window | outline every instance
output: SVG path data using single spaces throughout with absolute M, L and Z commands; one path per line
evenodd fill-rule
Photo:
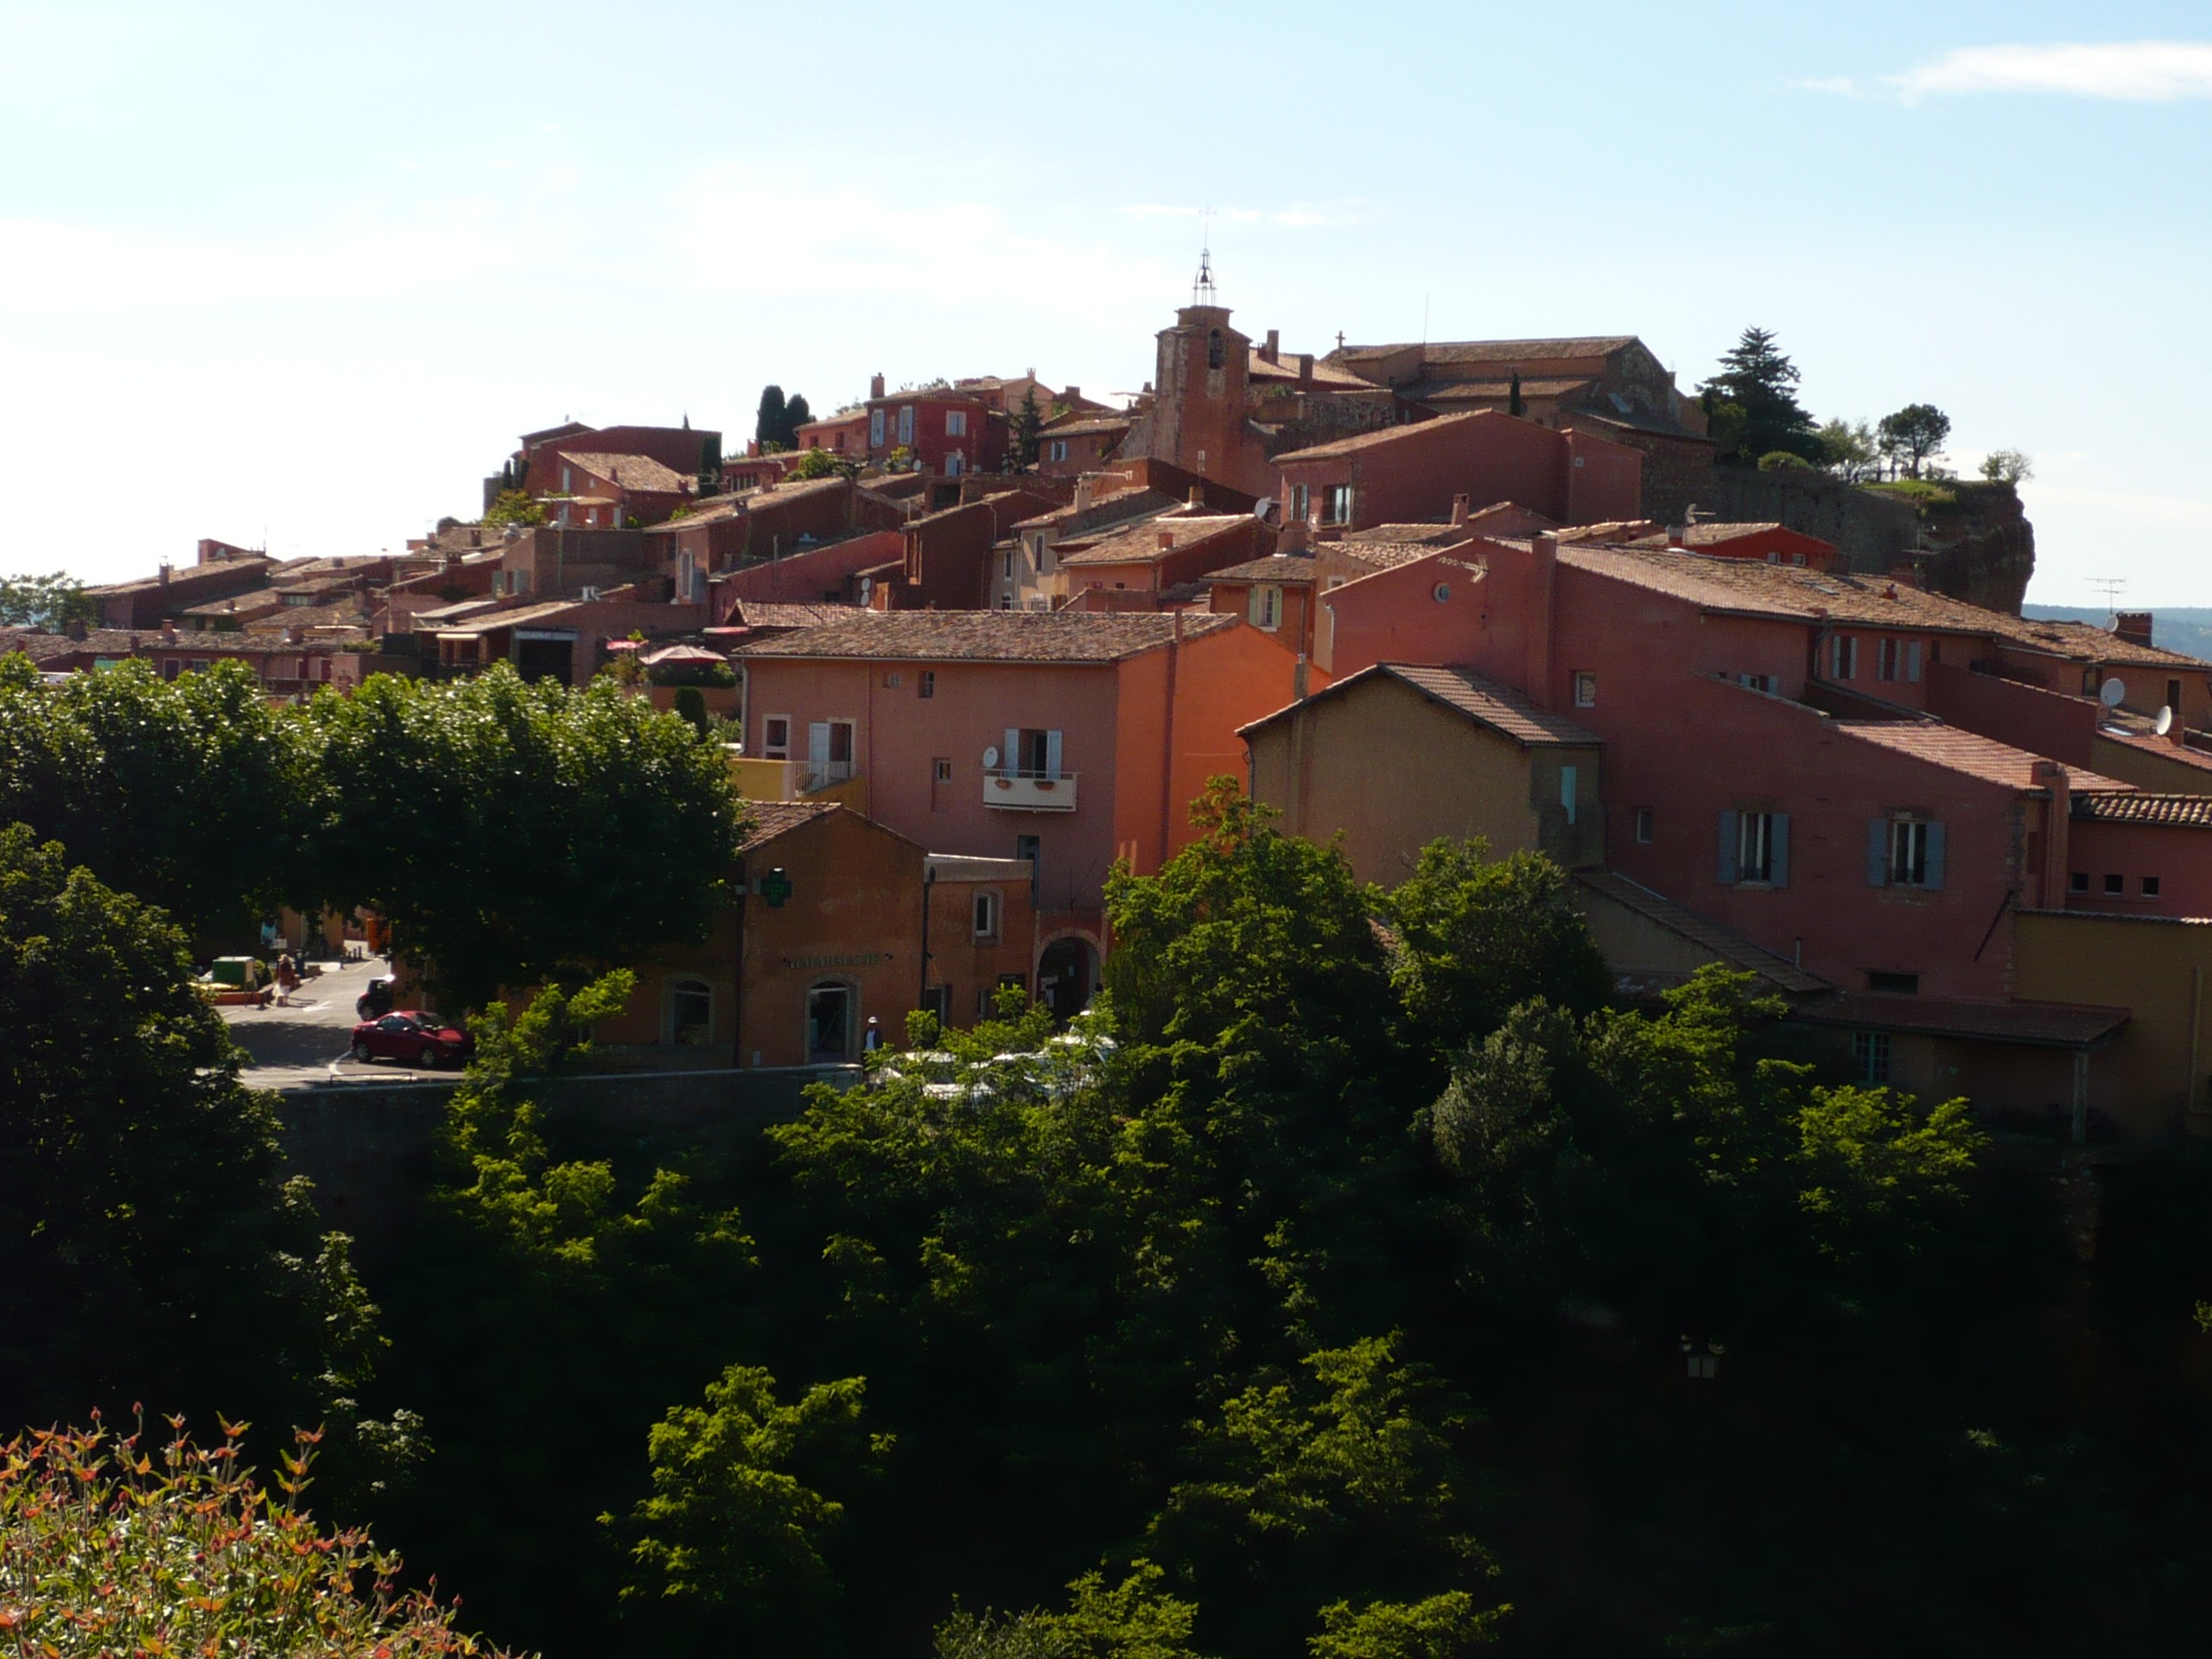
M 1866 975 L 1868 988 L 1873 991 L 1897 994 L 1917 994 L 1919 976 L 1916 973 L 1871 970 Z
M 914 433 L 914 410 L 912 404 L 899 407 L 897 425 L 899 443 L 903 446 L 912 447 Z
M 1855 636 L 1840 634 L 1832 637 L 1830 642 L 1830 679 L 1840 682 L 1856 678 L 1857 641 Z
M 2177 723 L 2180 722 L 2182 713 L 2182 682 L 2178 679 L 2168 679 L 2165 706 L 2172 711 Z
M 1651 844 L 1654 839 L 1655 820 L 1654 810 L 1648 806 L 1637 806 L 1633 810 L 1633 830 L 1635 841 L 1639 844 Z
M 1058 729 L 1010 728 L 1006 733 L 1006 750 L 1001 764 L 1007 774 L 1026 778 L 1056 779 L 1062 776 L 1063 734 Z
M 1720 816 L 1720 882 L 1725 885 L 1764 885 L 1780 888 L 1788 885 L 1789 815 L 1767 811 L 1725 811 Z
M 918 699 L 925 700 L 933 699 L 936 687 L 936 677 L 934 671 L 925 670 L 918 672 L 917 688 Z
M 2090 887 L 2090 880 L 2088 873 L 2084 871 L 2071 872 L 2069 880 L 2069 892 L 2087 893 Z
M 887 673 L 884 677 L 884 687 L 887 690 L 895 690 L 901 689 L 903 682 L 902 673 L 894 671 Z
M 2161 889 L 2161 878 L 2154 875 L 2145 875 L 2140 878 L 2140 892 L 2145 898 L 2159 896 Z
M 809 728 L 808 758 L 810 787 L 817 788 L 849 780 L 854 776 L 855 724 L 850 721 L 812 721 Z
M 2125 895 L 2125 878 L 2121 874 L 2106 874 L 2103 878 L 2103 891 L 2107 895 L 2118 896 Z
M 1771 694 L 1777 690 L 1776 681 L 1774 676 L 1755 673 L 1739 673 L 1733 677 L 1737 683 L 1749 689 Z
M 196 673 L 203 673 L 208 671 L 210 664 L 209 659 L 200 658 L 194 658 L 189 661 L 190 671 Z
M 1334 525 L 1348 524 L 1352 514 L 1352 486 L 1349 484 L 1325 486 L 1324 493 L 1323 524 Z
M 1577 766 L 1561 766 L 1560 772 L 1560 802 L 1568 826 L 1573 827 L 1577 821 L 1579 773 Z
M 1056 462 L 1065 461 L 1068 457 L 1068 444 L 1065 439 L 1051 440 L 1048 445 L 1048 459 Z
M 181 663 L 177 659 L 171 658 L 163 660 L 161 675 L 165 681 L 175 681 L 181 671 Z
M 850 1055 L 853 997 L 852 987 L 837 982 L 821 982 L 808 989 L 806 1005 L 806 1051 L 810 1063 L 844 1061 Z
M 2082 671 L 2082 693 L 2086 696 L 2096 696 L 2101 690 L 2101 674 L 2099 669 L 2093 667 Z
M 1597 699 L 1598 677 L 1594 671 L 1582 671 L 1574 672 L 1573 679 L 1574 705 L 1579 708 L 1594 708 Z
M 762 758 L 771 760 L 789 759 L 791 722 L 788 716 L 771 715 L 764 718 L 762 725 Z
M 1916 683 L 1921 677 L 1922 647 L 1920 641 L 1885 638 L 1878 640 L 1877 677 L 1882 681 Z
M 872 448 L 880 448 L 884 446 L 886 431 L 885 412 L 881 408 L 869 410 L 869 442 Z
M 1868 822 L 1868 884 L 1878 887 L 1905 887 L 1935 890 L 1943 887 L 1946 852 L 1945 828 L 1942 823 L 1907 812 Z
M 1302 482 L 1291 486 L 1289 521 L 1304 521 L 1310 516 L 1310 487 Z
M 1923 886 L 1927 883 L 1929 824 L 1923 820 L 1893 821 L 1891 828 L 1890 880 L 1892 885 Z
M 1249 617 L 1253 626 L 1268 631 L 1274 631 L 1280 627 L 1281 607 L 1281 588 L 1267 583 L 1253 586 L 1249 597 Z
M 1042 877 L 1041 838 L 1034 834 L 1017 835 L 1015 857 L 1030 861 L 1031 867 L 1031 893 L 1033 899 L 1040 889 Z
M 967 411 L 953 410 L 945 412 L 945 435 L 950 437 L 960 437 L 967 435 Z
M 938 757 L 933 760 L 933 781 L 938 784 L 950 784 L 953 777 L 953 764 L 950 757 Z
M 1872 1085 L 1887 1085 L 1891 1075 L 1891 1038 L 1889 1033 L 1878 1032 L 1856 1032 L 1853 1037 L 1853 1067 L 1861 1083 Z
M 999 942 L 1001 928 L 1001 897 L 995 891 L 983 890 L 974 894 L 973 911 L 973 938 L 977 942 Z
M 710 1039 L 712 1026 L 712 986 L 702 980 L 688 978 L 669 981 L 665 990 L 667 1032 L 666 1041 L 673 1046 L 691 1046 L 706 1045 Z
M 1217 328 L 1210 332 L 1208 342 L 1208 369 L 1218 370 L 1225 365 L 1225 339 L 1222 331 Z

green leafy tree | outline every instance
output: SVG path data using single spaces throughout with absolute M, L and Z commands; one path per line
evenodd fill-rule
M 2014 485 L 2031 480 L 2036 475 L 2031 458 L 2018 449 L 1998 449 L 1985 457 L 1979 468 L 1981 478 L 1991 482 Z
M 402 1563 L 357 1529 L 325 1532 L 301 1503 L 321 1435 L 301 1430 L 272 1489 L 238 1460 L 243 1425 L 227 1427 L 222 1445 L 197 1446 L 172 1416 L 172 1439 L 149 1445 L 143 1427 L 120 1437 L 100 1427 L 31 1432 L 0 1450 L 0 1633 L 21 1655 L 313 1654 L 335 1659 L 495 1653 L 455 1627 L 455 1608 L 397 1586 Z
M 703 938 L 721 900 L 741 814 L 719 751 L 698 742 L 690 725 L 603 680 L 574 691 L 549 680 L 526 683 L 504 664 L 471 680 L 436 683 L 373 677 L 351 696 L 320 695 L 309 711 L 327 791 L 320 879 L 334 901 L 373 910 L 391 921 L 395 948 L 420 962 L 435 988 L 460 1007 L 483 1007 L 502 987 L 586 979 L 662 943 Z
M 0 662 L 0 822 L 17 820 L 70 847 L 71 855 L 107 882 L 164 908 L 188 931 L 205 939 L 236 938 L 275 905 L 308 890 L 302 842 L 311 831 L 319 788 L 310 748 L 296 722 L 272 709 L 251 670 L 232 660 L 165 682 L 142 659 L 73 677 L 60 689 L 47 689 L 23 658 Z
M 346 1238 L 322 1230 L 302 1180 L 287 1179 L 274 1099 L 245 1087 L 225 1022 L 194 991 L 182 934 L 139 899 L 113 891 L 21 824 L 0 829 L 0 1027 L 9 1033 L 0 1068 L 0 1421 L 54 1421 L 93 1401 L 156 1398 L 195 1408 L 281 1413 L 312 1421 L 365 1377 L 374 1346 L 373 1313 L 348 1266 Z
M 708 731 L 708 712 L 703 694 L 698 687 L 686 684 L 677 688 L 673 703 L 673 712 L 688 723 L 703 738 Z
M 1742 411 L 1741 428 L 1732 446 L 1737 452 L 1755 457 L 1782 449 L 1817 463 L 1823 451 L 1811 416 L 1796 399 L 1801 372 L 1778 347 L 1772 332 L 1755 327 L 1745 329 L 1737 345 L 1721 357 L 1719 372 L 1702 384 L 1701 391 L 1712 397 L 1707 405 L 1709 419 L 1721 409 L 1732 406 Z
M 62 632 L 72 623 L 92 623 L 97 618 L 98 603 L 86 591 L 84 584 L 65 572 L 56 571 L 47 575 L 0 577 L 0 626 Z
M 1037 463 L 1039 451 L 1039 435 L 1043 418 L 1033 383 L 1026 389 L 1022 402 L 1008 423 L 1009 440 L 1009 467 L 1014 471 L 1027 471 Z
M 793 467 L 790 475 L 795 480 L 802 481 L 836 476 L 856 477 L 861 470 L 858 462 L 830 454 L 817 446 L 808 449 Z
M 529 526 L 543 524 L 547 521 L 544 506 L 518 488 L 500 490 L 483 517 L 482 522 L 486 528 L 504 528 L 509 525 Z
M 803 394 L 794 393 L 787 399 L 784 414 L 784 442 L 786 448 L 797 447 L 799 428 L 810 423 L 813 418 L 809 403 Z
M 635 1575 L 621 1592 L 626 1604 L 656 1628 L 655 1651 L 720 1653 L 736 1648 L 797 1655 L 841 1651 L 835 1630 L 838 1584 L 825 1554 L 845 1517 L 844 1504 L 822 1489 L 847 1492 L 865 1482 L 892 1447 L 889 1437 L 869 1433 L 864 1422 L 865 1380 L 855 1376 L 811 1386 L 791 1404 L 779 1402 L 773 1377 L 761 1367 L 732 1365 L 706 1388 L 703 1405 L 673 1407 L 647 1436 L 653 1491 L 633 1507 L 626 1526 Z
M 1952 428 L 1950 419 L 1933 405 L 1916 403 L 1881 419 L 1878 429 L 1881 454 L 1904 470 L 1908 478 L 1920 479 L 1924 466 L 1933 458 L 1940 455 Z
M 1818 435 L 1821 448 L 1821 464 L 1845 481 L 1858 482 L 1877 476 L 1879 456 L 1876 436 L 1866 422 L 1863 420 L 1854 423 L 1834 417 L 1822 425 Z
M 1070 1601 L 1065 1611 L 1050 1612 L 1039 1608 L 1020 1614 L 975 1614 L 958 1608 L 934 1633 L 934 1659 L 1201 1659 L 1190 1642 L 1198 1611 L 1194 1604 L 1174 1597 L 1163 1589 L 1164 1571 L 1140 1558 L 1118 1585 L 1109 1586 L 1103 1573 L 1093 1571 L 1069 1584 Z
M 1452 1659 L 1475 1645 L 1492 1640 L 1507 1608 L 1481 1608 L 1474 1596 L 1465 1591 L 1448 1591 L 1412 1602 L 1335 1603 L 1322 1609 L 1323 1631 L 1309 1638 L 1307 1648 L 1316 1659 Z

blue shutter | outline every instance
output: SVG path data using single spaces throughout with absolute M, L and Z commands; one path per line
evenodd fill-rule
M 1006 728 L 1004 734 L 1005 747 L 1001 752 L 1001 765 L 1005 775 L 1010 777 L 1019 775 L 1023 760 L 1020 753 L 1020 734 L 1019 728 Z
M 1943 887 L 1945 843 L 1944 826 L 1940 823 L 1930 823 L 1927 827 L 1924 874 L 1924 886 L 1931 890 Z
M 1738 814 L 1732 810 L 1719 812 L 1719 881 L 1723 885 L 1734 885 L 1738 877 Z
M 1867 883 L 1874 887 L 1888 886 L 1890 823 L 1885 819 L 1877 818 L 1868 823 L 1867 856 Z
M 1046 778 L 1057 779 L 1062 776 L 1063 733 L 1058 730 L 1048 730 L 1046 736 L 1046 753 L 1045 772 Z
M 1777 813 L 1771 816 L 1770 885 L 1775 887 L 1788 887 L 1789 868 L 1789 820 L 1788 814 Z

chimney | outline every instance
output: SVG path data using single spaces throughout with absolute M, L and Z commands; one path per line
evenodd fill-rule
M 1686 524 L 1670 524 L 1667 530 L 1668 546 L 1670 550 L 1687 550 L 1687 537 L 1689 526 Z
M 1309 353 L 1301 353 L 1298 358 L 1299 385 L 1301 391 L 1310 390 L 1313 380 L 1313 355 Z
M 161 637 L 163 644 L 173 645 L 177 642 L 177 630 L 172 622 L 163 621 L 161 629 Z
M 1304 520 L 1287 521 L 1281 527 L 1274 551 L 1281 556 L 1306 553 L 1308 544 L 1308 526 Z
M 2040 907 L 2058 908 L 2065 906 L 2069 861 L 2070 776 L 2066 767 L 2055 760 L 2038 759 L 2031 764 L 2031 781 L 2050 792 L 2044 823 Z
M 1095 474 L 1078 475 L 1075 486 L 1072 505 L 1078 512 L 1087 510 L 1092 504 L 1095 493 Z
M 1080 388 L 1074 385 L 1070 385 L 1065 388 L 1062 397 L 1062 400 L 1072 406 L 1080 397 Z
M 64 626 L 67 637 L 73 640 L 81 641 L 86 639 L 87 632 L 87 623 L 82 616 L 71 616 Z
M 2147 648 L 2152 645 L 2154 613 L 2147 611 L 2118 613 L 2114 618 L 2111 632 L 2120 639 Z
M 1205 505 L 1203 487 L 1194 484 L 1188 489 L 1187 507 L 1194 512 L 1201 509 Z
M 1260 352 L 1261 359 L 1271 365 L 1278 364 L 1279 359 L 1279 331 L 1271 327 L 1267 332 L 1264 344 Z
M 1453 496 L 1450 524 L 1455 529 L 1465 525 L 1470 514 L 1471 497 L 1466 493 L 1458 493 Z
M 1302 701 L 1309 695 L 1309 665 L 1307 658 L 1304 652 L 1300 652 L 1296 658 L 1294 668 L 1293 691 L 1294 701 Z
M 170 564 L 165 561 L 158 566 L 158 583 L 165 586 L 170 582 L 172 572 Z
M 1525 620 L 1526 655 L 1523 691 L 1540 708 L 1552 708 L 1552 655 L 1558 537 L 1541 531 L 1532 538 Z
M 1172 549 L 1174 544 L 1174 532 L 1168 529 L 1160 529 L 1157 533 L 1158 548 L 1163 551 Z
M 869 394 L 870 399 L 881 399 L 885 395 L 885 376 L 880 372 L 872 376 Z

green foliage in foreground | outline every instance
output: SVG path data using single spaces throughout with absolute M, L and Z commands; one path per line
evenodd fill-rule
M 322 1531 L 300 1503 L 320 1436 L 301 1432 L 273 1491 L 239 1462 L 240 1426 L 228 1426 L 221 1446 L 200 1447 L 170 1419 L 174 1437 L 157 1449 L 144 1444 L 144 1428 L 120 1437 L 99 1428 L 31 1432 L 0 1447 L 0 1641 L 22 1656 L 315 1655 L 321 1659 L 379 1659 L 490 1652 L 454 1626 L 454 1610 L 397 1585 L 401 1562 L 357 1529 Z

